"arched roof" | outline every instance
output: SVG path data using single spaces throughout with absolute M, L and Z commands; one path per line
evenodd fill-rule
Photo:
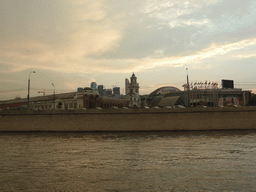
M 181 90 L 175 87 L 171 86 L 163 86 L 165 87 L 161 87 L 157 89 L 151 93 L 149 94 L 152 95 L 164 95 L 169 94 L 175 92 L 180 92 Z

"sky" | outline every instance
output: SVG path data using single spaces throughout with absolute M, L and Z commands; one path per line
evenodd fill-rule
M 99 0 L 95 1 L 87 0 L 9 0 L 0 2 L 0 100 L 13 99 L 17 97 L 27 98 L 28 81 L 30 77 L 30 96 L 41 96 L 43 91 L 47 94 L 53 94 L 54 84 L 56 93 L 62 93 L 76 91 L 78 87 L 89 87 L 92 81 L 107 88 L 120 87 L 124 94 L 125 78 L 130 78 L 134 72 L 140 87 L 140 94 L 149 94 L 156 89 L 162 86 L 174 86 L 181 89 L 186 80 L 186 76 L 188 72 L 190 82 L 214 81 L 220 84 L 222 79 L 234 80 L 235 87 L 256 92 L 256 2 L 252 0 L 133 0 L 126 1 L 116 0 Z M 34 70 L 37 73 L 29 73 Z

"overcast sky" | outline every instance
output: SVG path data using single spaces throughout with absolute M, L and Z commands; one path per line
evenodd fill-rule
M 170 85 L 182 89 L 182 85 L 186 82 L 186 68 L 188 68 L 190 82 L 203 81 L 215 81 L 220 83 L 222 79 L 233 79 L 237 88 L 256 91 L 256 2 L 252 0 L 134 0 L 125 1 L 113 0 L 7 0 L 0 3 L 0 100 L 12 99 L 18 96 L 25 98 L 27 94 L 27 88 L 29 72 L 36 71 L 36 73 L 30 75 L 31 81 L 31 96 L 43 95 L 37 92 L 45 90 L 47 95 L 53 93 L 53 82 L 57 93 L 75 91 L 80 87 L 88 87 L 92 81 L 109 88 L 120 86 L 123 94 L 125 78 L 129 78 L 134 72 L 140 85 L 140 94 L 147 94 L 162 86 Z

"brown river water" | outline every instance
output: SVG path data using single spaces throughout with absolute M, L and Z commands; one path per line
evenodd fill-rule
M 97 132 L 93 133 L 79 132 L 0 132 L 0 191 L 78 191 L 104 191 L 108 192 L 127 191 L 256 191 L 256 131 L 242 130 L 244 131 L 198 131 L 176 132 Z

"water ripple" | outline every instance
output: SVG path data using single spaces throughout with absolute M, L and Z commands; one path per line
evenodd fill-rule
M 240 131 L 162 132 L 110 132 L 96 133 L 74 132 L 31 132 L 25 133 L 19 132 L 15 133 L 7 132 L 0 134 L 0 191 L 256 191 L 256 166 L 255 162 L 256 152 L 256 131 Z

